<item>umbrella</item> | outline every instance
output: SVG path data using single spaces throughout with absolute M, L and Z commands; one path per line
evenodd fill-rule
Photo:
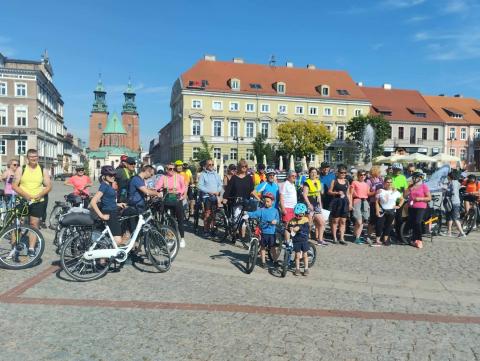
M 314 166 L 315 168 L 319 168 L 319 164 L 318 157 L 316 154 L 315 158 L 313 167 Z
M 290 159 L 289 170 L 295 170 L 294 160 L 294 156 L 292 155 L 291 154 Z
M 223 155 L 220 160 L 220 168 L 218 172 L 218 173 L 220 177 L 220 179 L 223 179 L 224 175 L 224 164 Z
M 257 163 L 257 158 L 255 154 L 254 155 L 254 160 L 253 158 L 254 165 L 254 169 L 256 169 Z
M 434 158 L 420 153 L 412 153 L 414 154 L 410 154 L 402 156 L 397 159 L 398 162 L 407 163 L 421 163 L 434 162 L 438 161 Z
M 267 166 L 267 161 L 266 154 L 263 154 L 263 163 L 265 166 L 266 168 Z
M 459 157 L 454 156 L 443 153 L 440 153 L 432 157 L 436 160 L 443 163 L 455 162 L 459 162 L 461 161 Z
M 280 156 L 279 159 L 279 171 L 283 171 L 283 156 Z
M 406 156 L 404 155 L 394 154 L 388 157 L 385 157 L 384 163 L 393 163 L 398 162 L 398 161 L 400 158 Z
M 217 172 L 217 160 L 215 156 L 213 160 L 214 166 L 214 168 Z
M 306 160 L 306 156 L 303 156 L 302 159 L 302 169 L 303 171 L 307 171 L 308 169 Z
M 314 163 L 311 159 L 308 163 L 308 166 L 309 168 L 314 167 Z
M 381 156 L 379 156 L 373 159 L 373 163 L 381 164 L 384 163 L 389 162 L 389 157 Z

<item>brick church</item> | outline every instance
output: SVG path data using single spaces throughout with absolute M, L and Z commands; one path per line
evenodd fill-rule
M 95 151 L 104 146 L 111 146 L 124 147 L 133 152 L 140 152 L 139 117 L 135 102 L 135 93 L 130 81 L 124 93 L 124 102 L 121 117 L 121 125 L 126 134 L 118 135 L 113 135 L 110 133 L 105 134 L 109 117 L 109 113 L 107 109 L 106 98 L 106 91 L 100 79 L 93 94 L 95 98 L 90 117 L 89 134 L 89 147 L 90 151 Z M 117 124 L 115 128 L 119 128 Z

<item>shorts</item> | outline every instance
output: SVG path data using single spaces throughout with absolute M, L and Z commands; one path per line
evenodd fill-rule
M 453 204 L 452 210 L 450 212 L 446 212 L 446 217 L 447 221 L 453 221 L 460 220 L 460 205 L 456 204 Z
M 367 220 L 369 219 L 370 211 L 369 203 L 365 200 L 363 200 L 353 204 L 353 218 L 358 221 Z M 362 206 L 363 204 L 363 208 L 362 210 Z
M 282 221 L 286 223 L 290 222 L 295 216 L 294 213 L 294 209 L 292 208 L 285 208 L 285 213 L 286 214 L 282 215 Z
M 276 239 L 275 234 L 262 234 L 261 237 L 260 242 L 260 246 L 267 248 L 273 247 L 275 245 Z
M 309 250 L 310 246 L 308 241 L 302 241 L 300 242 L 294 242 L 293 244 L 293 248 L 294 252 L 306 252 Z
M 38 218 L 42 218 L 42 215 L 43 217 L 45 211 L 46 203 L 45 201 L 40 201 L 42 202 L 36 202 L 29 205 L 29 216 L 35 217 Z
M 209 196 L 204 198 L 203 197 L 203 202 L 205 210 L 211 210 L 211 209 L 216 207 L 217 205 L 217 196 Z
M 196 191 L 194 191 L 194 187 L 188 186 L 187 195 L 187 199 L 190 201 L 194 200 L 196 195 Z
M 122 231 L 121 226 L 119 219 L 119 215 L 118 211 L 114 210 L 116 211 L 104 211 L 101 213 L 107 214 L 111 217 L 106 222 L 106 223 L 112 233 L 113 237 L 122 235 Z
M 338 197 L 331 200 L 330 207 L 331 212 L 330 214 L 330 218 L 348 218 L 349 216 L 349 210 L 348 201 L 345 196 L 345 198 L 342 198 Z

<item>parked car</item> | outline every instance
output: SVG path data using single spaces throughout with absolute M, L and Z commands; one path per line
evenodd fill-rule
M 64 181 L 68 178 L 72 176 L 72 173 L 59 173 L 54 176 L 54 180 L 57 180 Z

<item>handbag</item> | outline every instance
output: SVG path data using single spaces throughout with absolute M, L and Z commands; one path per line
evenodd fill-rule
M 178 175 L 174 174 L 174 186 L 172 192 L 170 192 L 166 193 L 165 197 L 164 198 L 164 202 L 165 206 L 170 206 L 175 207 L 179 199 L 178 195 L 176 192 L 176 186 L 177 176 Z M 165 175 L 164 182 L 164 187 L 166 191 L 168 191 L 167 181 L 167 177 Z

